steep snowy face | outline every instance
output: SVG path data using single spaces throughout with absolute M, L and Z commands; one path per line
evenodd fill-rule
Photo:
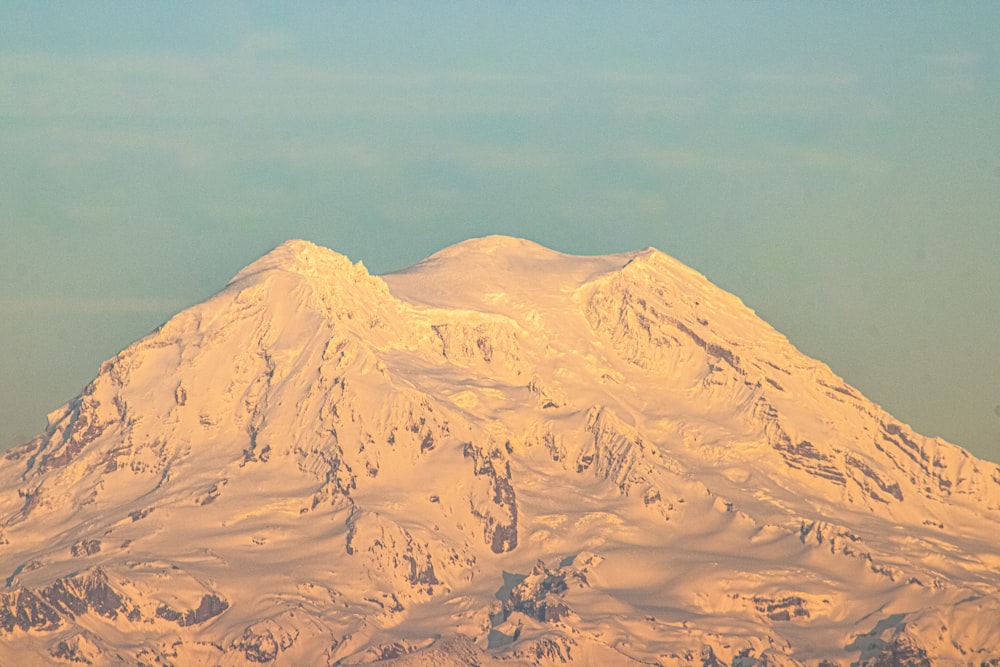
M 704 473 L 707 464 L 726 477 L 742 477 L 759 464 L 767 474 L 782 469 L 782 478 L 768 481 L 769 496 L 777 485 L 796 506 L 804 497 L 899 518 L 908 511 L 937 521 L 941 496 L 960 503 L 966 496 L 996 509 L 1000 503 L 990 464 L 979 465 L 965 451 L 919 436 L 868 401 L 824 365 L 800 354 L 784 337 L 760 319 L 737 298 L 715 287 L 699 274 L 655 249 L 600 257 L 569 257 L 516 238 L 486 237 L 450 247 L 410 269 L 384 277 L 393 294 L 411 303 L 446 309 L 466 309 L 488 320 L 487 315 L 502 315 L 512 321 L 506 347 L 516 340 L 521 370 L 577 411 L 625 402 L 630 421 L 661 441 L 679 443 Z M 473 331 L 461 330 L 459 340 L 471 341 Z M 451 344 L 440 331 L 446 354 Z M 727 461 L 745 469 L 730 472 Z M 901 506 L 905 490 L 912 501 Z
M 735 664 L 752 659 L 785 664 L 913 664 L 1000 660 L 1000 561 L 992 539 L 1000 521 L 1000 469 L 946 442 L 922 437 L 871 403 L 822 364 L 804 356 L 735 297 L 656 249 L 594 257 L 567 256 L 522 239 L 493 236 L 454 245 L 403 271 L 379 277 L 331 250 L 291 240 L 244 269 L 217 295 L 177 316 L 106 363 L 81 395 L 50 415 L 46 432 L 6 455 L 0 470 L 0 660 L 206 664 L 352 664 L 392 659 L 392 664 L 525 664 Z

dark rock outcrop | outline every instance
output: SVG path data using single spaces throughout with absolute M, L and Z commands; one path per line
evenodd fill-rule
M 0 595 L 0 634 L 12 632 L 16 628 L 25 631 L 31 630 L 44 631 L 54 630 L 62 626 L 66 619 L 92 612 L 113 620 L 121 613 L 131 620 L 138 620 L 138 610 L 127 597 L 114 589 L 101 567 L 91 571 L 57 579 L 49 586 L 37 589 L 24 588 Z
M 164 604 L 159 606 L 156 611 L 156 616 L 175 623 L 182 627 L 200 624 L 224 612 L 230 606 L 227 601 L 214 594 L 204 594 L 197 609 L 191 609 L 181 612 L 175 610 Z

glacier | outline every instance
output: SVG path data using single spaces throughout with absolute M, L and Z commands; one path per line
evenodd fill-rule
M 571 256 L 519 239 L 492 235 L 455 244 L 402 271 L 379 276 L 332 250 L 299 240 L 288 241 L 243 269 L 215 296 L 182 312 L 108 361 L 80 395 L 49 415 L 45 432 L 4 454 L 0 468 L 0 663 L 179 665 L 553 665 L 1000 665 L 1000 469 L 953 444 L 916 434 L 816 360 L 807 357 L 733 295 L 657 249 L 599 256 Z

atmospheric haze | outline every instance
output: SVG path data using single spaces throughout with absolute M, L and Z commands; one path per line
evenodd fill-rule
M 44 427 L 44 415 L 81 390 L 105 360 L 180 310 L 209 296 L 242 266 L 288 238 L 308 238 L 363 261 L 377 274 L 399 269 L 461 239 L 493 233 L 527 237 L 564 252 L 599 255 L 655 245 L 737 294 L 790 339 L 922 433 L 936 434 L 1000 461 L 1000 289 L 1000 124 L 998 2 L 926 3 L 532 3 L 300 2 L 278 8 L 268 3 L 97 3 L 0 2 L 0 447 L 27 440 Z

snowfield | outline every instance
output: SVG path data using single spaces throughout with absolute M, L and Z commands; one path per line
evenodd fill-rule
M 378 277 L 334 251 L 290 240 L 241 271 L 225 288 L 107 361 L 81 395 L 50 415 L 47 431 L 3 456 L 0 478 L 0 663 L 124 665 L 553 665 L 1000 665 L 1000 469 L 954 445 L 916 434 L 792 344 L 734 297 L 657 249 L 588 258 L 561 254 L 524 240 L 495 236 L 458 243 L 397 274 Z

